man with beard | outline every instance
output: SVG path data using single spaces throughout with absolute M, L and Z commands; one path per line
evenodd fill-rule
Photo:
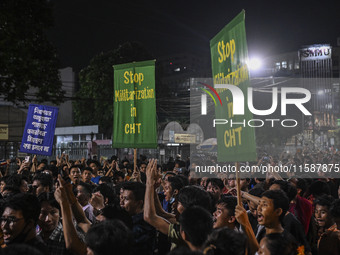
M 40 205 L 38 199 L 34 195 L 21 193 L 13 196 L 8 200 L 4 202 L 2 216 L 0 220 L 3 234 L 4 241 L 6 246 L 10 246 L 13 244 L 18 244 L 23 243 L 34 247 L 39 250 L 44 254 L 49 254 L 47 247 L 40 237 L 36 236 L 36 225 L 39 217 L 40 211 Z

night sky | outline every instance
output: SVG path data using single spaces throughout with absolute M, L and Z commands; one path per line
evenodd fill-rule
M 338 1 L 304 1 L 300 0 L 290 1 L 224 1 L 218 0 L 200 1 L 176 0 L 168 1 L 160 0 L 156 1 L 130 0 L 119 1 L 107 0 L 50 0 L 54 4 L 55 26 L 48 33 L 51 42 L 57 49 L 62 67 L 70 66 L 78 70 L 88 65 L 91 58 L 98 53 L 116 48 L 119 44 L 129 41 L 140 41 L 156 57 L 188 52 L 210 58 L 209 41 L 244 8 L 246 12 L 246 28 L 249 56 L 264 57 L 280 53 L 297 50 L 300 46 L 317 43 L 329 43 L 336 47 L 336 40 L 340 35 L 340 5 Z

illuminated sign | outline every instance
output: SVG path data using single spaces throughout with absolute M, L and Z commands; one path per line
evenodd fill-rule
M 0 140 L 8 140 L 8 125 L 6 124 L 0 124 Z
M 317 60 L 330 59 L 331 57 L 332 50 L 330 46 L 328 45 L 314 45 L 316 46 L 311 46 L 299 50 L 299 56 L 301 61 Z
M 175 143 L 192 144 L 196 143 L 196 135 L 194 134 L 181 134 L 177 133 L 176 135 L 175 133 Z

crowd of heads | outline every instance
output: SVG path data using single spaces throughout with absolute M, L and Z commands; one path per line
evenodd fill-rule
M 340 254 L 340 219 L 339 180 L 322 176 L 284 176 L 278 179 L 274 176 L 241 178 L 240 183 L 241 200 L 237 198 L 237 181 L 233 173 L 223 177 L 211 177 L 197 176 L 194 171 L 195 162 L 175 160 L 161 166 L 141 156 L 136 167 L 127 159 L 120 160 L 115 155 L 109 160 L 68 160 L 67 155 L 62 155 L 54 161 L 38 161 L 34 156 L 32 162 L 18 161 L 16 172 L 10 172 L 5 166 L 1 171 L 0 187 L 1 201 L 1 209 L 0 254 L 92 254 L 96 255 L 115 254 L 193 254 L 264 254 Z M 316 153 L 298 152 L 294 155 L 275 158 L 271 156 L 260 157 L 258 162 L 272 164 L 288 164 L 321 161 L 335 163 L 340 158 L 337 153 L 322 152 Z

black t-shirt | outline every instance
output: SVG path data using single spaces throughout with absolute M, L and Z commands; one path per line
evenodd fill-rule
M 41 252 L 41 253 L 45 255 L 49 255 L 48 247 L 47 246 L 44 242 L 40 236 L 36 236 L 36 237 L 24 243 L 35 248 Z
M 305 235 L 303 227 L 299 220 L 293 215 L 293 214 L 289 213 L 284 217 L 283 222 L 283 228 L 291 234 L 296 240 L 300 247 L 302 244 L 305 248 L 306 253 L 307 252 L 311 251 L 311 248 L 308 242 L 307 241 L 306 235 Z

